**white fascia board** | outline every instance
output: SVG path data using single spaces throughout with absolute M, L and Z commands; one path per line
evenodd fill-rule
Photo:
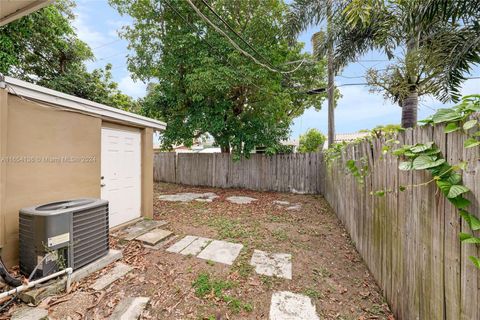
M 36 85 L 20 80 L 11 77 L 5 76 L 5 82 L 10 93 L 29 99 L 35 100 L 41 102 L 45 102 L 51 105 L 58 106 L 63 108 L 90 114 L 108 120 L 115 120 L 127 123 L 141 127 L 146 127 L 161 131 L 165 130 L 166 124 L 163 122 L 119 109 L 98 103 L 66 94 L 40 86 Z
M 34 12 L 52 3 L 55 0 L 48 0 L 26 1 L 19 1 L 17 0 L 18 6 L 17 10 L 5 16 L 0 15 L 0 27 L 23 17 L 24 16 Z M 5 0 L 0 0 L 1 2 Z

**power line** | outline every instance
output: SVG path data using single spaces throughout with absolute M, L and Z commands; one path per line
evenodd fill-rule
M 292 73 L 298 70 L 304 62 L 304 60 L 296 67 L 294 69 L 287 71 L 281 71 L 275 68 L 273 68 L 261 62 L 256 58 L 244 50 L 233 40 L 220 28 L 211 21 L 195 6 L 191 0 L 186 0 L 198 15 L 206 22 L 213 27 L 216 31 L 224 36 L 232 45 L 236 49 L 244 55 L 251 59 L 256 63 L 261 66 L 266 68 L 271 71 L 279 73 L 286 74 Z
M 205 0 L 201 0 L 204 5 L 219 19 L 220 19 L 225 26 L 231 31 L 245 44 L 254 52 L 265 61 L 273 68 L 275 68 L 269 61 L 268 59 L 267 59 L 261 54 L 247 41 L 238 33 L 237 32 L 230 24 L 213 9 Z
M 241 77 L 249 80 L 249 78 L 242 74 L 238 74 L 238 72 L 237 67 L 233 66 L 228 59 L 228 57 L 224 57 L 223 54 L 219 53 L 218 52 L 216 48 L 208 41 L 206 37 L 198 37 L 202 40 L 208 45 L 210 49 L 215 51 L 220 57 L 220 55 L 224 58 L 226 58 L 225 62 L 231 67 L 234 72 L 241 76 Z M 169 8 L 173 10 L 175 14 L 183 20 L 190 28 L 190 29 L 198 34 L 198 28 L 195 26 L 182 15 L 168 0 L 165 0 L 165 2 Z M 270 92 L 266 91 L 262 88 L 257 85 L 253 82 L 249 81 L 251 84 L 260 90 L 265 92 L 271 95 L 275 95 Z
M 116 40 L 106 43 L 105 43 L 94 48 L 92 48 L 92 50 L 96 50 L 97 49 L 102 48 L 111 44 L 121 41 L 123 39 L 116 39 Z

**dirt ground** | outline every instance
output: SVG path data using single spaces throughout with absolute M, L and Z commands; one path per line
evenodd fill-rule
M 112 246 L 124 250 L 124 262 L 136 268 L 122 279 L 116 282 L 106 290 L 95 292 L 88 286 L 106 270 L 102 270 L 76 286 L 70 295 L 56 297 L 43 304 L 49 307 L 51 319 L 107 319 L 120 299 L 129 296 L 147 296 L 152 298 L 141 319 L 268 319 L 271 295 L 275 291 L 289 291 L 306 295 L 312 298 L 321 319 L 393 319 L 379 288 L 351 242 L 349 236 L 324 199 L 320 196 L 248 191 L 244 190 L 189 187 L 159 183 L 155 187 L 155 219 L 168 221 L 166 228 L 176 234 L 159 250 L 147 249 L 137 242 L 119 242 L 112 238 Z M 165 248 L 179 240 L 187 234 L 241 243 L 245 246 L 232 267 L 194 257 L 166 252 Z M 292 254 L 293 280 L 257 275 L 249 263 L 254 249 L 275 253 L 288 253 Z M 157 200 L 159 194 L 171 194 L 180 192 L 214 192 L 220 197 L 209 203 L 193 201 L 184 203 Z M 232 204 L 224 199 L 233 195 L 247 196 L 259 199 L 251 204 Z M 297 211 L 273 203 L 274 200 L 288 201 L 293 204 L 301 204 L 301 209 Z

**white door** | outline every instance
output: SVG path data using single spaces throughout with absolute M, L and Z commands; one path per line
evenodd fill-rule
M 101 163 L 102 185 L 101 198 L 109 201 L 109 220 L 110 228 L 137 218 L 141 216 L 141 137 L 140 132 L 127 131 L 103 127 L 102 130 Z

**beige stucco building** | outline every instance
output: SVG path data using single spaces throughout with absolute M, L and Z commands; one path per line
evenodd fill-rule
M 5 77 L 0 83 L 0 245 L 2 258 L 10 266 L 17 262 L 18 250 L 18 213 L 21 208 L 54 201 L 85 197 L 103 198 L 110 201 L 110 227 L 114 227 L 141 217 L 153 217 L 153 132 L 163 130 L 166 126 L 162 122 L 30 84 L 16 79 Z

